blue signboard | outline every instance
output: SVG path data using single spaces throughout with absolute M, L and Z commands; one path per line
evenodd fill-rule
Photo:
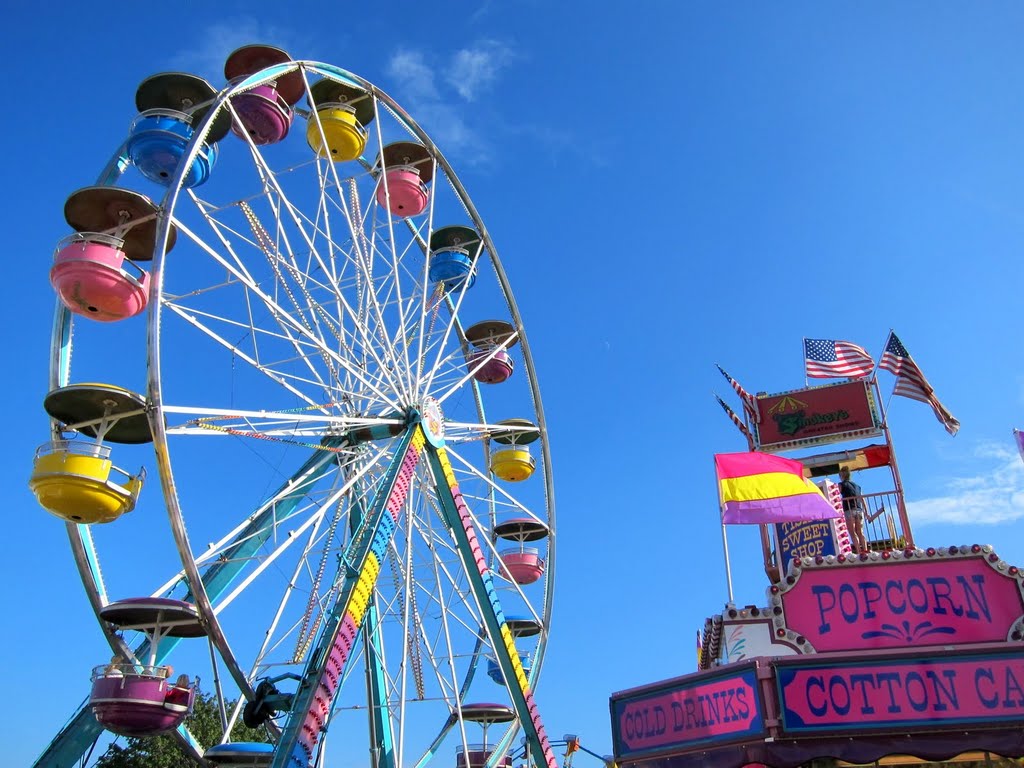
M 814 521 L 775 523 L 776 540 L 779 548 L 780 562 L 784 564 L 788 563 L 794 558 L 825 556 L 837 554 L 834 530 L 831 519 Z

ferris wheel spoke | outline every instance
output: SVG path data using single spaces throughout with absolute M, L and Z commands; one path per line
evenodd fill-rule
M 398 411 L 399 406 L 392 396 L 387 394 L 378 386 L 372 383 L 366 375 L 359 371 L 351 361 L 326 346 L 322 340 L 309 333 L 308 329 L 255 284 L 247 282 L 245 276 L 236 271 L 235 275 L 246 287 L 248 291 L 266 305 L 282 328 L 288 333 L 295 333 L 314 350 L 327 360 L 338 364 L 357 381 L 362 384 L 377 398 Z M 188 322 L 206 333 L 224 346 L 240 354 L 240 350 L 222 337 L 198 321 L 196 317 L 185 308 L 178 306 L 175 302 L 163 301 L 165 305 Z M 232 271 L 231 264 L 220 258 L 218 253 L 214 258 L 228 270 Z M 261 365 L 253 358 L 246 355 L 245 360 L 258 369 Z M 296 351 L 302 358 L 306 357 L 296 343 Z
M 403 347 L 406 351 L 406 369 L 411 376 L 413 372 L 412 346 L 406 338 L 414 334 L 412 329 L 418 329 L 426 326 L 425 318 L 433 304 L 427 300 L 430 294 L 424 288 L 430 284 L 427 269 L 427 245 L 421 230 L 430 230 L 430 218 L 419 225 L 405 218 L 403 227 L 395 225 L 388 211 L 385 227 L 375 226 L 372 232 L 371 248 L 387 260 L 387 266 L 390 271 L 388 280 L 382 281 L 378 293 L 385 291 L 394 294 L 394 303 L 398 311 L 396 325 L 400 329 L 395 338 L 404 338 Z M 398 236 L 401 232 L 409 235 L 404 240 Z M 409 290 L 402 289 L 408 283 Z M 386 231 L 387 237 L 381 238 Z
M 429 304 L 440 301 L 439 286 L 430 299 L 422 301 L 420 307 L 417 340 L 417 354 L 415 360 L 410 361 L 414 374 L 414 392 L 421 392 L 422 363 L 424 358 L 424 330 L 426 326 L 428 310 L 437 311 Z M 409 228 L 423 252 L 424 258 L 420 280 L 423 286 L 429 285 L 429 271 L 430 261 L 433 256 L 430 250 L 429 234 L 434 231 L 434 219 L 436 195 L 431 195 L 426 225 L 426 238 L 410 224 Z M 436 172 L 436 157 L 432 160 Z
M 193 420 L 244 419 L 250 424 L 258 422 L 271 425 L 294 424 L 322 425 L 320 429 L 354 429 L 384 425 L 399 426 L 405 424 L 405 419 L 366 416 L 362 417 L 343 415 L 334 415 L 327 412 L 337 402 L 327 402 L 284 411 L 235 409 L 218 408 L 209 406 L 198 406 L 165 404 L 164 410 L 169 413 L 193 416 Z
M 169 304 L 177 314 L 219 343 L 228 345 L 232 350 L 240 355 L 244 354 L 238 344 L 233 344 L 212 329 L 211 320 L 228 328 L 238 328 L 249 339 L 252 347 L 252 355 L 244 358 L 247 362 L 251 359 L 255 365 L 265 372 L 273 369 L 281 378 L 300 382 L 305 381 L 326 392 L 332 390 L 329 382 L 325 380 L 313 361 L 324 358 L 322 352 L 315 354 L 303 354 L 303 346 L 309 347 L 311 353 L 317 351 L 313 346 L 296 337 L 287 326 L 281 326 L 281 333 L 276 333 L 265 329 L 259 328 L 250 321 L 248 325 L 242 322 L 203 311 L 174 304 Z M 283 359 L 272 360 L 268 354 L 261 355 L 260 350 L 265 341 L 280 341 L 285 343 L 285 348 L 295 354 Z M 287 371 L 286 365 L 300 361 L 314 378 L 306 379 Z M 328 362 L 328 371 L 333 379 L 335 372 Z
M 329 223 L 326 207 L 322 205 L 325 188 L 321 184 L 321 205 L 319 209 L 325 213 L 325 229 L 321 230 L 315 223 L 309 220 L 291 200 L 280 181 L 279 175 L 273 170 L 265 159 L 261 150 L 249 139 L 248 144 L 259 174 L 266 190 L 275 193 L 280 204 L 276 204 L 269 194 L 267 199 L 278 223 L 281 236 L 287 238 L 286 230 L 281 225 L 281 211 L 282 207 L 286 210 L 291 221 L 308 248 L 310 256 L 316 263 L 332 291 L 336 294 L 341 294 L 337 273 L 332 268 L 332 262 L 322 258 L 313 238 L 307 232 L 303 222 L 310 224 L 314 232 L 325 235 L 330 251 L 334 252 L 334 244 L 330 234 Z M 289 247 L 288 252 L 292 258 L 292 266 L 301 274 L 309 274 L 309 270 L 303 270 L 294 260 L 294 252 Z
M 294 317 L 259 285 L 257 279 L 244 264 L 233 247 L 228 245 L 219 225 L 213 218 L 207 218 L 207 224 L 214 230 L 231 259 L 225 258 L 223 254 L 204 240 L 196 233 L 182 222 L 176 222 L 177 228 L 185 234 L 217 264 L 223 268 L 234 280 L 232 284 L 236 284 L 254 296 L 272 312 L 275 318 L 279 315 L 287 320 L 288 324 L 298 332 L 306 332 L 309 337 L 322 346 L 326 344 L 325 340 L 311 333 L 307 323 Z M 275 284 L 282 281 L 281 273 L 278 271 Z M 193 296 L 198 294 L 194 289 L 187 296 Z
M 449 456 L 455 458 L 464 472 L 475 480 L 482 482 L 489 494 L 487 498 L 492 499 L 494 503 L 501 504 L 520 513 L 536 518 L 535 513 L 508 492 L 504 488 L 478 469 L 473 463 L 467 460 L 449 446 L 448 451 Z
M 437 594 L 431 594 L 423 584 L 419 587 L 426 598 L 432 601 L 440 612 L 450 616 L 466 630 L 473 633 L 478 631 L 482 621 L 477 607 L 472 600 L 467 600 L 465 577 L 458 558 L 458 552 L 449 539 L 437 535 L 436 526 L 428 523 L 416 527 L 425 549 L 439 553 L 431 560 L 434 571 L 432 584 L 437 588 Z M 465 617 L 451 613 L 452 600 L 461 599 L 459 605 L 465 613 Z M 443 519 L 443 514 L 437 506 L 434 499 L 430 497 L 429 502 L 433 514 L 439 519 Z M 444 591 L 445 586 L 450 587 L 446 597 Z M 425 477 L 422 482 L 426 485 L 428 481 Z
M 434 395 L 434 399 L 441 405 L 451 396 L 461 391 L 465 385 L 471 382 L 481 370 L 499 354 L 506 351 L 518 338 L 518 332 L 513 332 L 500 344 L 493 346 L 488 352 L 486 356 L 475 358 L 472 366 L 456 381 Z
M 408 574 L 407 583 L 416 583 L 414 594 L 418 594 L 438 611 L 440 625 L 436 635 L 432 640 L 422 622 L 416 622 L 417 640 L 427 651 L 424 655 L 430 664 L 440 697 L 448 702 L 450 709 L 457 710 L 472 676 L 463 669 L 463 679 L 460 691 L 459 669 L 455 662 L 459 656 L 455 649 L 461 637 L 476 637 L 476 645 L 470 656 L 478 658 L 481 652 L 480 619 L 473 616 L 473 601 L 458 585 L 459 580 L 448 567 L 444 557 L 434 557 L 432 561 L 432 577 L 428 585 L 424 580 Z M 417 535 L 428 550 L 445 545 L 427 525 L 417 526 Z M 455 605 L 470 612 L 467 618 L 452 610 Z M 446 546 L 449 557 L 455 558 L 454 550 Z M 399 701 L 405 701 L 407 697 L 396 691 Z
M 275 526 L 284 524 L 291 518 L 310 513 L 297 529 L 292 530 L 272 551 L 256 559 L 262 560 L 236 588 L 216 602 L 214 609 L 218 617 L 237 598 L 253 586 L 268 567 L 297 542 L 305 531 L 309 531 L 306 545 L 297 562 L 295 574 L 308 567 L 308 557 L 320 543 L 317 538 L 317 530 L 322 522 L 326 510 L 336 505 L 374 466 L 368 464 L 352 475 L 347 481 L 330 492 L 327 497 L 309 505 L 306 509 L 298 508 L 290 512 L 289 516 L 275 522 Z M 301 622 L 292 622 L 281 634 L 277 629 L 290 597 L 294 593 L 295 575 L 284 591 L 263 644 L 250 666 L 250 679 L 263 667 L 267 654 L 276 650 L 292 635 L 300 641 L 303 629 Z M 231 540 L 231 546 L 224 551 L 241 543 L 239 537 Z M 215 556 L 217 552 L 204 553 L 204 559 L 208 560 Z M 320 604 L 321 612 L 328 610 L 329 604 Z M 292 662 L 300 661 L 298 655 L 293 653 Z
M 318 162 L 318 169 L 322 170 L 326 164 L 328 174 L 320 173 L 321 204 L 326 216 L 328 211 L 326 190 L 329 186 L 326 182 L 329 178 L 338 194 L 336 204 L 348 227 L 354 257 L 349 261 L 354 263 L 363 284 L 363 298 L 370 297 L 377 311 L 377 320 L 376 329 L 385 348 L 393 348 L 393 342 L 388 336 L 385 323 L 373 289 L 373 278 L 371 268 L 371 253 L 367 251 L 364 227 L 361 220 L 358 190 L 353 179 L 349 179 L 347 186 L 340 177 L 335 162 Z M 312 117 L 321 141 L 327 144 L 323 125 L 318 111 L 314 110 Z M 307 97 L 312 100 L 312 94 L 307 81 L 306 86 Z M 349 205 L 345 203 L 344 196 L 347 187 L 349 198 Z M 365 327 L 362 323 L 357 323 L 357 327 Z
M 337 329 L 331 319 L 313 299 L 309 292 L 307 281 L 304 274 L 295 263 L 294 255 L 285 231 L 279 230 L 279 237 L 283 242 L 286 255 L 282 255 L 280 248 L 267 232 L 253 210 L 244 202 L 240 206 L 250 225 L 278 285 L 286 294 L 297 318 L 310 335 L 318 339 L 322 346 L 328 346 L 327 337 L 324 332 L 325 327 L 336 339 L 340 339 Z M 302 302 L 296 294 L 296 289 L 301 294 Z M 275 208 L 273 201 L 269 200 L 271 208 Z M 325 360 L 329 368 L 333 368 L 329 361 Z
M 249 283 L 255 282 L 246 262 L 239 254 L 233 243 L 233 239 L 257 249 L 258 244 L 237 228 L 233 228 L 216 218 L 214 214 L 222 210 L 214 207 L 198 197 L 194 190 L 188 190 L 188 197 L 201 217 L 204 224 L 209 228 L 219 245 L 221 250 L 208 243 L 183 221 L 179 217 L 174 217 L 174 226 L 210 257 L 219 262 L 224 258 L 223 254 L 227 254 L 231 261 L 231 268 L 226 269 L 229 275 L 242 274 Z M 198 290 L 193 284 L 190 288 L 189 295 L 195 295 L 204 291 L 201 286 Z M 237 203 L 249 202 L 244 200 Z
M 248 270 L 241 269 L 236 265 L 237 256 L 230 260 L 224 258 L 218 250 L 209 245 L 184 224 L 179 223 L 178 228 L 209 255 L 212 259 L 232 276 L 248 297 L 252 296 L 268 310 L 270 316 L 286 336 L 296 339 L 293 343 L 295 350 L 304 360 L 307 356 L 297 347 L 299 338 L 316 350 L 329 367 L 336 364 L 345 370 L 347 374 L 373 392 L 374 396 L 383 400 L 397 410 L 397 405 L 391 397 L 384 394 L 381 388 L 370 383 L 365 375 L 346 357 L 331 349 L 324 338 L 313 333 L 309 323 L 294 316 L 260 287 Z M 189 311 L 164 298 L 165 305 L 178 308 L 180 315 Z M 387 366 L 379 365 L 377 369 L 381 376 L 386 376 Z M 257 324 L 250 324 L 254 339 L 257 335 Z M 372 356 L 376 355 L 371 345 L 363 345 Z M 360 333 L 360 339 L 367 341 L 365 333 Z
M 336 208 L 328 192 L 332 183 L 325 177 L 323 161 L 318 158 L 311 163 L 318 181 L 316 198 L 313 208 L 315 214 L 311 216 L 304 213 L 298 207 L 294 211 L 294 215 L 298 216 L 308 223 L 313 233 L 323 240 L 327 252 L 321 254 L 322 248 L 316 248 L 311 256 L 315 258 L 325 274 L 329 276 L 329 283 L 334 290 L 334 297 L 340 297 L 343 293 L 343 281 L 352 279 L 347 270 L 351 265 L 350 257 L 341 245 L 334 231 L 332 209 Z M 341 317 L 340 307 L 337 311 L 337 317 Z
M 199 320 L 195 315 L 172 303 L 166 303 L 165 306 L 193 327 L 202 332 L 224 348 L 230 351 L 241 360 L 311 406 L 316 404 L 312 397 L 296 387 L 275 371 L 263 365 L 255 358 L 246 353 Z
M 353 240 L 354 260 L 361 276 L 363 286 L 361 307 L 364 313 L 360 325 L 374 328 L 378 335 L 377 343 L 385 350 L 393 352 L 397 344 L 388 332 L 384 310 L 375 287 L 376 281 L 373 272 L 374 257 L 378 252 L 374 241 L 366 238 L 361 226 Z M 361 220 L 359 196 L 354 180 L 349 179 L 348 186 L 351 210 L 343 205 L 342 210 L 349 222 Z M 396 286 L 400 283 L 399 274 L 393 270 L 393 259 L 385 264 L 391 269 L 392 280 Z M 391 369 L 398 361 L 393 359 L 384 361 L 385 368 Z M 391 240 L 389 251 L 394 252 L 394 240 Z M 406 383 L 405 393 L 408 397 L 411 392 Z M 373 324 L 369 322 L 372 316 Z
M 324 213 L 325 230 L 321 230 L 316 224 L 302 215 L 298 207 L 293 204 L 260 153 L 253 148 L 255 154 L 258 158 L 262 176 L 267 184 L 273 188 L 277 201 L 268 195 L 268 203 L 275 215 L 275 220 L 281 221 L 280 212 L 284 209 L 308 249 L 311 258 L 328 281 L 325 286 L 340 308 L 346 307 L 334 270 L 320 254 L 320 250 L 303 222 L 310 224 L 314 232 L 324 234 L 330 254 L 341 252 L 331 236 L 329 226 L 329 206 L 327 206 L 326 185 L 321 183 L 321 195 L 320 208 Z M 295 252 L 288 243 L 287 231 L 279 226 L 280 237 L 285 241 L 287 258 L 284 262 L 293 279 L 305 297 L 310 308 L 319 306 L 310 294 L 309 285 L 313 278 L 308 268 L 304 269 L 295 259 Z M 280 256 L 278 249 L 269 242 L 269 238 L 256 235 L 268 259 Z M 250 208 L 246 208 L 246 214 L 252 226 L 265 232 Z M 321 312 L 324 321 L 335 336 L 340 339 L 340 330 L 334 327 L 331 319 Z M 356 266 L 362 266 L 358 245 L 354 245 Z M 311 322 L 320 323 L 319 313 L 311 312 Z M 367 286 L 372 285 L 372 279 L 363 270 Z M 378 313 L 378 328 L 384 329 L 383 319 Z M 371 353 L 374 348 L 364 337 L 363 342 Z M 348 220 L 347 210 L 341 205 L 341 211 Z M 332 166 L 336 184 L 341 184 Z M 365 326 L 361 323 L 355 323 L 357 329 Z M 392 381 L 392 386 L 398 389 L 397 382 Z M 389 340 L 385 336 L 382 340 L 386 345 Z M 367 290 L 368 295 L 373 296 L 372 290 Z M 382 365 L 381 370 L 386 371 L 388 367 Z M 350 226 L 351 231 L 357 230 Z
M 267 555 L 261 558 L 260 564 L 253 569 L 250 574 L 237 585 L 235 589 L 220 599 L 214 607 L 215 614 L 219 614 L 233 602 L 236 597 L 247 589 L 252 582 L 257 578 L 285 552 L 289 549 L 299 536 L 311 529 L 315 532 L 323 517 L 323 507 L 318 507 L 317 511 L 296 529 L 290 532 L 284 542 Z
M 301 498 L 307 496 L 330 468 L 337 466 L 337 454 L 322 449 L 316 453 L 294 474 L 289 478 L 253 512 L 195 558 L 196 565 L 206 567 L 201 577 L 212 602 L 216 602 L 246 565 L 272 534 L 276 520 L 274 515 L 290 516 Z M 387 448 L 379 448 L 368 463 L 354 472 L 349 487 L 373 470 L 373 461 L 381 461 L 387 454 Z M 184 575 L 182 571 L 178 577 L 169 581 L 159 593 L 167 594 Z
M 447 321 L 444 326 L 443 333 L 436 348 L 434 363 L 426 373 L 426 380 L 422 391 L 431 392 L 435 375 L 450 358 L 448 357 L 451 353 L 446 352 L 452 331 L 457 326 L 459 314 L 463 301 L 467 295 L 468 290 L 462 290 L 458 294 L 453 307 L 449 296 L 444 297 L 444 302 L 450 310 Z M 469 280 L 475 272 L 483 249 L 482 240 L 472 261 Z
M 418 306 L 427 304 L 425 296 L 412 295 L 406 299 L 404 303 L 399 300 L 397 304 L 399 318 L 402 322 L 397 338 L 401 338 L 402 342 L 401 347 L 404 358 L 404 368 L 409 384 L 409 392 L 418 392 L 417 386 L 414 380 L 416 371 L 416 361 L 419 357 L 420 352 L 414 352 L 414 348 L 421 349 L 422 329 L 422 324 L 416 325 L 420 318 L 420 312 Z M 402 283 L 396 279 L 396 283 Z
M 403 250 L 394 247 L 397 241 L 396 226 L 392 212 L 385 206 L 384 211 L 386 220 L 388 237 L 391 247 L 386 249 L 392 276 L 391 287 L 397 312 L 395 339 L 396 348 L 400 338 L 403 358 L 401 369 L 406 375 L 406 391 L 411 394 L 415 391 L 409 351 L 408 325 L 410 321 L 410 312 L 419 292 L 418 285 L 427 285 L 426 278 L 417 284 L 417 276 L 409 274 L 413 289 L 410 294 L 407 305 L 403 290 L 402 273 L 410 274 L 403 266 L 412 247 L 417 243 L 415 226 L 410 224 L 411 237 Z M 379 146 L 384 147 L 384 142 L 380 120 L 376 121 L 376 129 Z M 381 183 L 386 183 L 386 170 L 383 156 L 380 157 L 380 167 Z M 375 226 L 372 231 L 371 246 L 375 251 L 378 231 Z M 379 102 L 374 100 L 375 110 L 379 108 Z M 433 198 L 430 202 L 431 213 L 433 208 Z M 426 252 L 425 246 L 421 251 L 424 256 Z M 427 277 L 424 270 L 422 277 Z M 424 257 L 424 269 L 426 261 Z

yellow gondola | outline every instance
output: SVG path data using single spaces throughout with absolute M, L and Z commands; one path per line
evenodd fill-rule
M 145 479 L 144 469 L 134 475 L 114 466 L 110 458 L 111 449 L 104 441 L 129 444 L 147 443 L 152 440 L 146 413 L 146 402 L 142 396 L 120 387 L 101 383 L 81 383 L 60 387 L 49 392 L 44 400 L 45 411 L 66 431 L 73 431 L 96 440 L 57 440 L 43 444 L 36 452 L 29 486 L 42 506 L 49 512 L 69 522 L 87 524 L 111 522 L 135 507 Z
M 315 108 L 309 118 L 306 131 L 307 140 L 311 148 L 320 156 L 338 162 L 357 159 L 362 153 L 367 143 L 367 132 L 365 128 L 374 118 L 374 105 L 365 92 L 360 89 L 330 80 L 324 79 L 314 84 L 310 91 Z
M 533 474 L 536 464 L 535 460 L 526 446 L 502 449 L 492 453 L 491 464 L 492 472 L 500 479 L 511 482 L 517 482 L 526 480 Z
M 49 512 L 70 522 L 87 524 L 111 522 L 134 508 L 144 483 L 145 471 L 141 468 L 138 474 L 132 475 L 114 466 L 109 457 L 111 448 L 93 443 L 66 441 L 47 442 L 37 450 L 29 486 L 42 506 Z
M 531 478 L 537 463 L 530 453 L 529 444 L 540 438 L 539 429 L 529 420 L 514 418 L 498 422 L 498 426 L 504 428 L 493 437 L 494 441 L 503 446 L 491 453 L 490 468 L 494 475 L 503 480 L 511 482 L 519 482 Z

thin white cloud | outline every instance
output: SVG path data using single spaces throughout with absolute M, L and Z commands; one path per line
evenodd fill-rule
M 410 101 L 417 103 L 433 102 L 439 99 L 439 95 L 435 82 L 435 76 L 433 71 L 424 60 L 423 54 L 417 51 L 401 50 L 394 54 L 387 65 L 387 73 L 399 83 L 402 91 Z
M 479 135 L 466 121 L 457 107 L 439 102 L 419 104 L 412 115 L 424 128 L 443 154 L 448 155 L 453 153 L 458 154 L 463 161 L 474 165 L 486 162 L 491 158 L 486 144 Z
M 282 48 L 298 59 L 311 58 L 308 51 L 294 50 L 289 46 L 295 43 L 295 34 L 285 29 L 261 23 L 249 16 L 205 25 L 192 46 L 175 52 L 170 59 L 170 68 L 199 75 L 207 79 L 216 87 L 223 84 L 223 72 L 225 60 L 231 52 L 242 46 L 260 43 Z
M 479 21 L 489 14 L 492 7 L 492 3 L 491 0 L 484 0 L 477 9 L 470 14 L 470 21 L 475 22 Z
M 427 132 L 444 154 L 459 154 L 466 163 L 475 164 L 487 161 L 489 154 L 485 143 L 467 122 L 463 115 L 465 111 L 454 98 L 446 100 L 438 86 L 438 78 L 422 52 L 403 48 L 392 56 L 387 67 L 387 74 L 395 80 L 394 90 L 399 99 L 408 109 L 412 116 Z
M 1004 523 L 1024 518 L 1024 464 L 1017 452 L 1003 445 L 987 443 L 979 445 L 975 452 L 976 458 L 983 460 L 992 468 L 983 473 L 966 477 L 952 478 L 945 482 L 944 495 L 906 503 L 909 515 L 916 525 L 939 524 L 960 524 L 979 525 Z
M 446 76 L 447 82 L 467 101 L 472 101 L 495 81 L 500 70 L 509 64 L 515 58 L 512 49 L 496 40 L 484 40 L 471 47 L 458 50 L 454 55 Z
M 502 126 L 503 131 L 522 143 L 537 147 L 535 157 L 544 157 L 552 168 L 585 165 L 600 168 L 611 168 L 614 153 L 606 142 L 589 135 L 579 136 L 562 123 L 548 123 L 524 121 L 510 121 Z
M 416 49 L 400 49 L 390 59 L 386 71 L 393 82 L 387 86 L 447 156 L 457 155 L 458 164 L 481 165 L 497 160 L 490 143 L 507 141 L 511 138 L 525 137 L 556 166 L 562 157 L 573 163 L 583 162 L 604 167 L 608 153 L 605 148 L 577 142 L 569 132 L 548 124 L 496 119 L 502 107 L 489 105 L 484 97 L 499 81 L 504 71 L 524 55 L 497 39 L 483 39 L 457 50 L 446 59 L 434 58 Z M 474 105 L 472 109 L 466 107 L 467 102 Z

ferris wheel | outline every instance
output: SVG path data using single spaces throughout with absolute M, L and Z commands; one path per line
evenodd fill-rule
M 504 765 L 521 729 L 535 765 L 556 766 L 533 696 L 548 642 L 553 588 L 554 509 L 548 438 L 527 338 L 502 265 L 479 214 L 441 152 L 403 109 L 375 85 L 338 67 L 293 59 L 280 49 L 257 44 L 237 50 L 227 59 L 223 89 L 185 72 L 156 74 L 139 85 L 129 133 L 93 185 L 70 192 L 63 214 L 73 233 L 59 243 L 49 277 L 57 294 L 47 409 L 52 439 L 37 450 L 30 485 L 43 508 L 65 520 L 76 564 L 114 658 L 94 669 L 90 698 L 48 746 L 36 765 L 66 765 L 82 758 L 104 729 L 130 736 L 175 732 L 186 751 L 212 765 L 308 766 L 341 749 L 380 768 L 440 763 L 477 768 Z M 174 677 L 168 659 L 195 665 L 203 645 L 220 700 L 239 699 L 223 713 L 225 736 L 216 744 L 199 744 L 182 724 L 195 695 L 197 669 Z M 236 721 L 266 728 L 270 743 L 233 744 L 227 735 Z

